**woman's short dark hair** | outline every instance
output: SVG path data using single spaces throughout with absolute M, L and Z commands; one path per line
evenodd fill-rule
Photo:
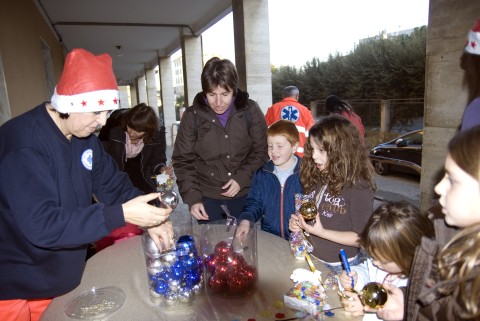
M 203 93 L 205 94 L 212 91 L 217 87 L 220 87 L 226 90 L 232 90 L 235 95 L 238 85 L 238 74 L 235 66 L 230 60 L 226 59 L 221 59 L 217 57 L 214 57 L 208 60 L 203 69 L 201 76 L 201 82 Z
M 142 102 L 141 104 L 137 105 L 129 110 L 123 115 L 122 122 L 122 129 L 126 131 L 128 127 L 138 132 L 145 132 L 145 135 L 143 139 L 144 143 L 149 143 L 152 139 L 156 130 L 158 129 L 158 119 L 153 109 Z
M 325 100 L 325 111 L 327 115 L 332 114 L 330 113 L 340 114 L 343 112 L 350 112 L 351 110 L 351 106 L 345 101 L 340 99 L 338 96 L 334 95 L 329 95 Z

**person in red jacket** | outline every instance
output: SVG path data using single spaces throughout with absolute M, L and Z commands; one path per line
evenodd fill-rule
M 269 108 L 268 109 L 265 117 L 268 127 L 280 119 L 288 120 L 294 122 L 299 132 L 300 137 L 298 150 L 296 154 L 303 158 L 304 145 L 308 136 L 308 131 L 315 123 L 311 112 L 309 109 L 298 102 L 299 94 L 299 89 L 295 86 L 288 86 L 283 89 L 282 101 L 276 103 Z
M 353 110 L 350 104 L 344 100 L 342 100 L 338 97 L 334 95 L 329 95 L 325 100 L 325 111 L 326 115 L 335 114 L 341 115 L 346 118 L 354 124 L 357 128 L 359 132 L 360 138 L 362 143 L 364 143 L 365 131 L 362 120 Z

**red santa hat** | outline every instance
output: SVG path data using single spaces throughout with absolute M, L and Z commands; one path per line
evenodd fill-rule
M 118 109 L 120 104 L 119 99 L 118 87 L 112 67 L 112 58 L 107 54 L 103 54 L 96 56 L 89 52 L 83 49 L 74 49 L 67 55 L 66 60 L 62 74 L 51 100 L 51 104 L 59 113 L 95 112 Z
M 466 46 L 465 47 L 465 51 L 471 54 L 478 55 L 480 55 L 480 17 L 475 23 L 472 28 L 469 32 Z

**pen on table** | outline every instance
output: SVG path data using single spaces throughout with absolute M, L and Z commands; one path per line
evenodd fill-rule
M 351 271 L 347 256 L 344 250 L 345 249 L 340 249 L 340 254 L 341 260 L 347 274 L 351 279 L 351 285 L 353 290 L 354 288 L 354 280 L 353 276 L 349 276 Z

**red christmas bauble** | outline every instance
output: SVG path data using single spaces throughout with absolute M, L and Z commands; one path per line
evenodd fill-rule
M 248 284 L 246 277 L 242 274 L 238 273 L 238 274 L 233 275 L 228 279 L 227 283 L 229 294 L 234 295 L 238 295 L 243 294 L 246 292 Z
M 229 265 L 224 263 L 219 263 L 217 262 L 214 274 L 216 277 L 224 279 L 227 279 L 232 272 Z
M 229 263 L 232 268 L 234 271 L 241 270 L 246 264 L 246 262 L 244 258 L 241 254 L 234 252 L 229 258 Z
M 213 275 L 209 277 L 208 282 L 208 286 L 213 293 L 221 293 L 225 291 L 227 287 L 227 280 L 216 276 L 217 275 Z
M 223 257 L 221 258 L 228 256 L 228 254 L 233 252 L 232 246 L 226 242 L 224 241 L 220 241 L 215 247 L 214 253 L 218 256 L 216 257 Z

